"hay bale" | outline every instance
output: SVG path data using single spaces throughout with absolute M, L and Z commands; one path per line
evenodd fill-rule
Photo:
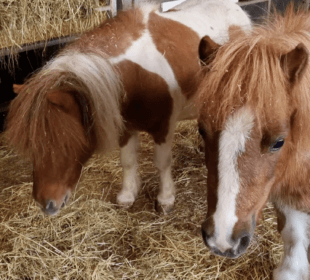
M 106 5 L 106 0 L 28 0 L 2 0 L 0 3 L 0 49 L 6 48 L 21 47 L 21 45 L 42 41 L 46 41 L 55 38 L 77 34 L 84 32 L 100 24 L 106 17 L 106 13 L 98 11 L 95 9 Z
M 275 218 L 272 206 L 268 205 L 264 212 L 264 222 L 256 229 L 256 233 L 247 253 L 239 259 L 231 260 L 210 255 L 201 238 L 200 226 L 207 212 L 206 195 L 206 181 L 207 171 L 204 165 L 204 155 L 196 150 L 198 142 L 197 126 L 196 122 L 182 122 L 177 127 L 173 149 L 173 175 L 178 192 L 174 212 L 166 216 L 159 215 L 154 210 L 154 201 L 157 195 L 159 180 L 157 171 L 153 163 L 153 141 L 145 134 L 141 134 L 140 171 L 143 183 L 142 189 L 133 207 L 128 210 L 119 209 L 113 202 L 120 187 L 122 172 L 119 162 L 119 151 L 115 150 L 106 157 L 94 156 L 84 170 L 80 186 L 73 195 L 68 205 L 55 217 L 44 216 L 36 205 L 31 196 L 31 168 L 30 164 L 5 147 L 0 148 L 0 279 L 170 279 L 221 279 L 225 280 L 248 279 L 269 279 L 272 271 L 280 260 L 282 248 L 275 224 Z

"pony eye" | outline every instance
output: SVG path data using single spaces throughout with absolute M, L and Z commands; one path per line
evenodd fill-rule
M 282 138 L 277 139 L 271 146 L 270 149 L 271 152 L 276 152 L 282 147 L 284 143 L 284 139 Z

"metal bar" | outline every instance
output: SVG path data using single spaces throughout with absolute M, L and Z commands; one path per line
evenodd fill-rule
M 240 6 L 243 6 L 253 4 L 261 3 L 266 2 L 270 2 L 270 0 L 250 0 L 252 1 L 240 2 L 236 3 Z
M 267 7 L 268 15 L 270 15 L 271 7 L 271 0 L 269 0 L 268 3 Z
M 117 0 L 110 0 L 110 4 L 112 16 L 115 17 L 117 14 Z
M 110 4 L 107 6 L 96 8 L 94 9 L 97 11 L 111 11 L 113 17 L 117 15 L 117 0 L 110 0 Z
M 139 4 L 140 0 L 133 0 L 133 7 L 137 7 Z
M 95 8 L 96 11 L 101 11 L 99 12 L 108 11 L 112 10 L 112 7 L 111 6 L 105 6 L 103 7 Z
M 124 10 L 125 10 L 133 8 L 133 3 L 137 1 L 131 0 L 122 0 L 123 11 Z
M 22 45 L 21 48 L 15 47 L 14 46 L 13 51 L 6 48 L 0 50 L 0 59 L 2 55 L 4 56 L 9 55 L 12 53 L 18 53 L 26 51 L 34 50 L 39 48 L 43 48 L 56 45 L 59 44 L 63 44 L 68 43 L 76 39 L 78 37 L 74 35 L 70 36 L 64 37 L 57 39 L 53 39 L 48 41 L 35 43 L 27 45 Z

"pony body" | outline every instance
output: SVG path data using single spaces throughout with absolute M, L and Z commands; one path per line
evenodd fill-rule
M 207 74 L 199 89 L 200 99 L 199 127 L 206 143 L 206 162 L 208 169 L 208 196 L 209 206 L 207 218 L 202 227 L 204 240 L 214 253 L 234 258 L 240 256 L 248 246 L 263 207 L 269 196 L 275 204 L 278 215 L 278 227 L 284 241 L 284 255 L 281 265 L 275 270 L 274 279 L 308 279 L 309 216 L 310 202 L 309 180 L 310 176 L 309 154 L 310 148 L 309 126 L 310 104 L 309 86 L 310 72 L 308 61 L 310 42 L 310 23 L 309 14 L 302 11 L 294 12 L 292 5 L 283 17 L 276 14 L 272 22 L 254 29 L 249 36 L 240 31 L 231 41 L 219 48 Z
M 240 26 L 246 30 L 250 28 L 250 19 L 237 5 L 228 1 L 205 1 L 189 0 L 185 6 L 181 5 L 166 13 L 160 13 L 155 5 L 147 4 L 135 9 L 122 12 L 116 17 L 105 22 L 100 26 L 85 34 L 68 46 L 64 50 L 24 84 L 18 96 L 12 103 L 8 119 L 7 138 L 21 152 L 31 157 L 34 163 L 34 181 L 33 196 L 46 214 L 55 214 L 64 205 L 79 180 L 83 165 L 94 152 L 106 152 L 118 144 L 121 148 L 121 163 L 123 167 L 123 188 L 116 198 L 119 205 L 130 206 L 134 201 L 139 189 L 140 182 L 137 172 L 137 157 L 138 131 L 145 131 L 153 136 L 155 144 L 155 162 L 160 172 L 161 179 L 158 203 L 160 209 L 167 211 L 174 205 L 175 191 L 171 173 L 171 147 L 175 125 L 178 120 L 195 118 L 198 112 L 194 104 L 199 77 L 200 63 L 198 55 L 199 42 L 202 36 L 208 35 L 219 44 L 227 40 L 229 27 L 233 25 Z

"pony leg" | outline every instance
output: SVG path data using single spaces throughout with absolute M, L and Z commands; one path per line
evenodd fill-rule
M 160 175 L 160 180 L 159 193 L 157 197 L 156 210 L 159 212 L 167 213 L 171 211 L 174 205 L 175 197 L 175 188 L 171 173 L 172 153 L 172 145 L 173 135 L 174 129 L 170 129 L 170 130 L 166 138 L 166 142 L 161 144 L 155 144 L 155 159 L 154 157 L 155 164 L 159 171 Z
M 120 149 L 121 164 L 123 168 L 123 182 L 121 191 L 117 194 L 117 204 L 123 207 L 130 207 L 134 202 L 140 188 L 140 179 L 137 173 L 137 169 L 138 165 L 137 160 L 137 150 L 139 141 L 138 138 L 138 133 L 134 133 L 128 141 L 127 144 Z
M 286 206 L 282 207 L 276 208 L 278 217 L 278 229 L 281 234 L 282 238 L 284 242 L 284 255 L 282 261 L 280 265 L 274 272 L 274 280 L 308 280 L 308 258 L 309 236 L 308 232 L 309 222 L 309 217 L 307 213 L 298 211 Z

